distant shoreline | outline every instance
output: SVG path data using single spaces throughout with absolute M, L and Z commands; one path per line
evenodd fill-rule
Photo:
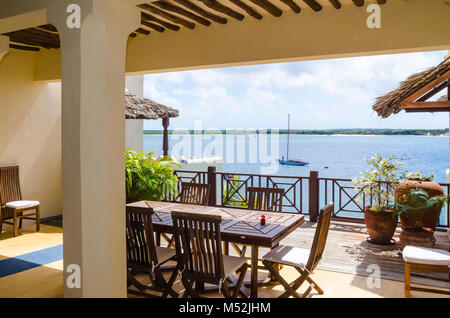
M 315 130 L 295 130 L 291 130 L 291 135 L 302 135 L 325 136 L 423 136 L 442 137 L 449 136 L 448 129 L 337 129 Z M 259 130 L 205 130 L 201 131 L 191 130 L 169 130 L 169 134 L 174 135 L 197 135 L 201 134 L 210 135 L 224 134 L 231 135 L 268 134 L 274 133 L 282 135 L 287 134 L 287 130 L 257 129 Z M 161 130 L 144 130 L 144 135 L 162 135 L 163 131 Z

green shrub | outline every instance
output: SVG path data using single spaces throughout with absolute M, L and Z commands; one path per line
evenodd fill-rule
M 166 196 L 173 197 L 177 195 L 177 189 L 178 179 L 174 172 L 174 168 L 180 165 L 172 161 L 169 157 L 165 157 L 156 159 L 153 152 L 147 153 L 143 152 L 137 153 L 131 150 L 125 152 L 125 167 L 126 189 L 126 198 L 128 203 L 143 200 L 149 200 L 158 201 Z

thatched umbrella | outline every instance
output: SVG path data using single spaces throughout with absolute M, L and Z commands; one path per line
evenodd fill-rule
M 449 89 L 450 65 L 450 55 L 447 55 L 443 62 L 436 66 L 409 76 L 406 80 L 402 81 L 397 89 L 385 95 L 378 97 L 372 108 L 377 112 L 379 116 L 385 118 L 389 117 L 392 113 L 396 114 L 403 109 L 408 112 L 425 112 L 450 111 L 450 103 L 448 97 L 442 97 L 433 102 L 426 102 L 426 100 L 432 97 L 445 88 Z
M 166 156 L 168 155 L 168 134 L 169 118 L 179 117 L 179 111 L 170 107 L 160 104 L 149 99 L 139 97 L 133 94 L 127 89 L 125 91 L 125 115 L 126 119 L 162 119 L 163 126 L 164 130 L 163 135 L 163 155 Z

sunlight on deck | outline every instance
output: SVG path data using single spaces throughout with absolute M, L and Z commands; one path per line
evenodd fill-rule
M 52 297 L 63 297 L 62 275 L 63 261 L 59 260 L 14 274 L 2 277 L 0 272 L 0 297 L 41 297 L 45 298 Z M 367 277 L 348 273 L 337 272 L 329 269 L 316 269 L 312 277 L 325 291 L 325 295 L 319 295 L 314 291 L 309 295 L 314 298 L 325 297 L 342 297 L 349 298 L 372 297 L 403 297 L 403 282 L 385 279 L 380 279 L 380 288 L 368 288 Z M 33 225 L 27 225 L 20 232 L 18 237 L 12 239 L 9 227 L 0 236 L 0 260 L 18 256 L 62 244 L 62 229 L 54 226 L 42 225 L 41 232 L 35 233 Z M 269 297 L 275 297 L 281 293 L 282 287 L 278 285 L 269 287 L 260 287 L 259 296 L 264 298 Z M 296 271 L 288 267 L 284 267 L 281 274 L 290 281 L 296 277 Z M 417 292 L 413 292 L 411 297 L 447 297 L 449 296 Z M 288 243 L 293 243 L 295 238 L 300 239 L 298 235 L 306 233 L 307 223 L 305 228 L 301 227 L 290 238 Z M 177 281 L 174 287 L 178 292 L 182 290 L 181 281 Z M 335 237 L 337 229 L 332 227 L 330 238 Z M 261 271 L 259 275 L 261 279 L 266 277 L 266 273 Z M 207 297 L 215 297 L 219 294 L 208 294 Z M 334 246 L 334 242 L 328 246 Z M 302 287 L 300 291 L 307 287 Z M 326 249 L 325 258 L 327 253 Z

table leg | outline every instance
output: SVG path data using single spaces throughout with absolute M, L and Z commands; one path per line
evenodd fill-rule
M 257 298 L 258 296 L 258 246 L 254 245 L 252 245 L 251 250 L 251 298 Z

